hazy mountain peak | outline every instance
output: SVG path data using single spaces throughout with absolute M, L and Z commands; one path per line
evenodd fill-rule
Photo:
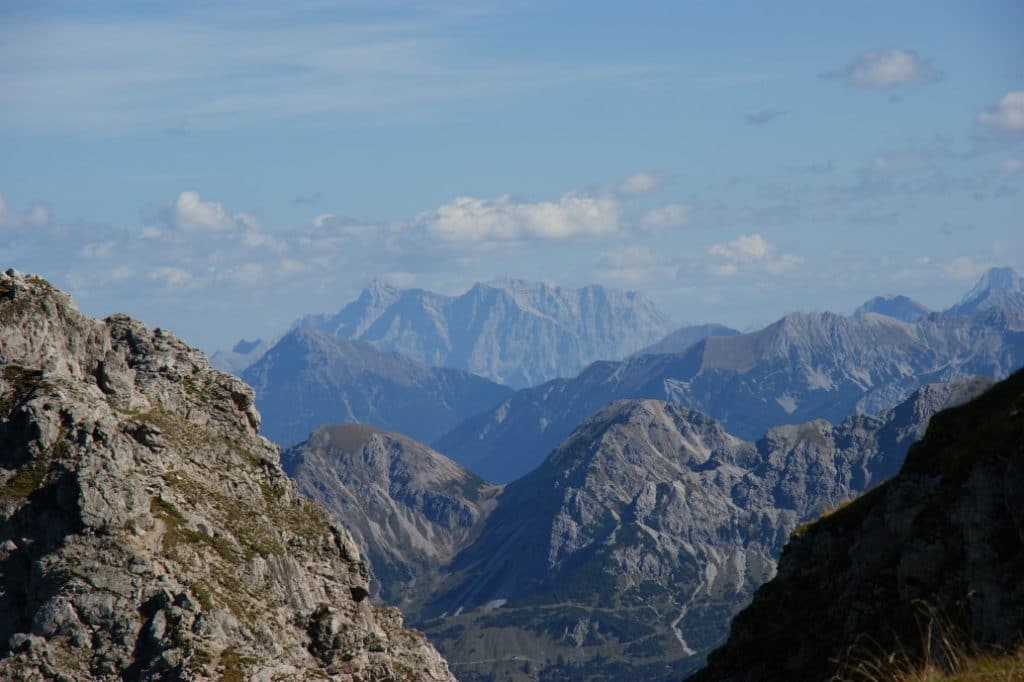
M 334 315 L 309 316 L 296 324 L 314 327 L 334 336 L 371 342 L 380 348 L 395 351 L 428 365 L 460 368 L 511 386 L 533 385 L 555 377 L 573 375 L 594 360 L 624 357 L 663 336 L 669 329 L 668 320 L 648 298 L 640 294 L 595 286 L 572 289 L 512 278 L 476 284 L 460 296 L 446 296 L 422 290 L 369 289 Z
M 995 308 L 1019 313 L 1024 311 L 1024 279 L 1011 267 L 999 267 L 990 269 L 984 273 L 975 285 L 958 304 L 949 309 L 949 314 L 968 315 Z
M 925 306 L 906 296 L 900 295 L 885 295 L 872 297 L 854 311 L 854 316 L 862 316 L 869 313 L 880 314 L 910 323 L 915 323 L 929 314 L 930 310 Z

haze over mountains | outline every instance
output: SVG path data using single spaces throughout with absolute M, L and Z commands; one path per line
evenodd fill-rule
M 755 444 L 732 437 L 708 415 L 660 400 L 615 401 L 591 417 L 531 473 L 501 489 L 488 486 L 441 455 L 401 436 L 350 426 L 318 430 L 308 442 L 285 453 L 286 464 L 303 491 L 329 508 L 363 540 L 371 567 L 385 576 L 393 598 L 442 650 L 460 679 L 585 679 L 631 675 L 638 679 L 676 679 L 699 666 L 705 654 L 726 636 L 730 617 L 773 572 L 776 558 L 793 528 L 895 472 L 934 412 L 976 394 L 991 382 L 980 380 L 924 387 L 895 409 L 876 416 L 855 416 L 834 427 L 823 421 L 773 429 Z
M 402 432 L 417 439 L 432 440 L 468 417 L 497 404 L 510 393 L 510 389 L 473 374 L 457 369 L 428 367 L 401 355 L 380 350 L 369 343 L 335 338 L 315 329 L 300 327 L 292 330 L 242 373 L 242 378 L 255 389 L 257 405 L 263 415 L 263 434 L 280 444 L 291 445 L 302 440 L 319 425 L 348 422 L 365 423 Z
M 634 356 L 622 362 L 596 362 L 573 378 L 556 380 L 515 393 L 489 412 L 471 418 L 434 442 L 435 447 L 487 479 L 498 482 L 511 480 L 530 470 L 584 418 L 614 399 L 647 398 L 667 400 L 708 412 L 739 437 L 756 438 L 772 425 L 824 418 L 834 422 L 855 411 L 870 413 L 896 404 L 923 383 L 947 381 L 976 374 L 999 378 L 1024 363 L 1024 301 L 1020 277 L 1008 269 L 990 271 L 960 303 L 943 313 L 932 313 L 913 324 L 868 311 L 850 318 L 832 313 L 793 313 L 759 331 L 733 336 L 710 336 L 677 354 Z
M 556 377 L 573 376 L 594 360 L 621 358 L 661 338 L 671 328 L 668 320 L 645 295 L 597 286 L 569 289 L 542 283 L 510 279 L 477 284 L 460 296 L 446 296 L 422 290 L 399 290 L 377 281 L 335 315 L 311 316 L 298 321 L 297 326 L 313 327 L 336 337 L 372 342 L 381 349 L 398 352 L 425 364 L 463 369 L 515 388 L 531 386 Z

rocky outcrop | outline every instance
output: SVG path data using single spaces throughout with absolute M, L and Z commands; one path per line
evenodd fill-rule
M 334 315 L 308 316 L 297 325 L 316 328 L 336 337 L 371 342 L 383 350 L 394 351 L 425 364 L 463 369 L 515 388 L 534 385 L 558 377 L 573 376 L 594 360 L 622 358 L 661 338 L 670 328 L 667 318 L 642 294 L 594 286 L 570 290 L 546 284 L 510 279 L 475 285 L 462 295 L 452 297 L 421 290 L 400 290 L 376 281 L 351 303 Z
M 405 436 L 362 425 L 348 424 L 319 427 L 304 443 L 282 452 L 283 467 L 296 481 L 298 488 L 344 522 L 354 537 L 376 579 L 371 596 L 403 609 L 416 608 L 436 589 L 441 570 L 457 552 L 474 539 L 484 517 L 494 508 L 499 488 L 476 477 L 442 455 Z
M 855 411 L 870 414 L 896 405 L 923 384 L 951 381 L 975 374 L 1000 379 L 1024 363 L 1024 309 L 991 306 L 969 316 L 958 314 L 932 314 L 913 325 L 872 312 L 853 318 L 829 313 L 793 313 L 757 332 L 704 338 L 681 354 L 635 356 L 623 362 L 597 362 L 572 379 L 560 379 L 517 392 L 486 413 L 472 417 L 432 443 L 434 447 L 480 475 L 497 482 L 509 481 L 529 471 L 585 418 L 612 400 L 646 398 L 666 400 L 704 411 L 722 421 L 731 433 L 747 439 L 757 438 L 770 427 L 822 418 L 836 423 Z M 1009 300 L 987 288 L 989 301 Z
M 118 315 L 97 322 L 82 316 L 67 297 L 39 278 L 0 274 L 0 679 L 226 679 L 451 680 L 445 663 L 420 634 L 404 629 L 399 611 L 370 605 L 368 573 L 349 534 L 320 509 L 300 495 L 280 467 L 276 448 L 256 434 L 259 424 L 251 390 L 235 378 L 209 368 L 204 356 L 168 333 Z
M 240 376 L 255 388 L 257 405 L 263 417 L 263 434 L 285 447 L 300 442 L 321 424 L 362 423 L 400 432 L 422 440 L 432 440 L 463 420 L 497 404 L 511 393 L 510 389 L 462 370 L 429 367 L 394 353 L 382 351 L 368 343 L 335 338 L 315 329 L 297 328 L 288 333 Z
M 795 534 L 782 555 L 777 576 L 759 590 L 751 605 L 736 617 L 727 643 L 711 655 L 708 667 L 693 679 L 703 681 L 824 679 L 862 662 L 880 663 L 882 679 L 889 656 L 920 659 L 930 644 L 935 652 L 943 649 L 932 637 L 952 639 L 969 651 L 1020 645 L 1024 632 L 1024 371 L 1019 371 L 971 402 L 934 416 L 924 438 L 910 450 L 899 474 L 854 502 Z

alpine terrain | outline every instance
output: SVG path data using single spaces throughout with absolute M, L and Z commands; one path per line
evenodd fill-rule
M 432 444 L 477 474 L 499 483 L 511 480 L 529 471 L 585 418 L 612 400 L 643 398 L 667 400 L 708 412 L 741 438 L 756 438 L 771 426 L 820 418 L 835 422 L 854 412 L 872 413 L 896 405 L 920 385 L 977 375 L 1001 378 L 1024 363 L 1024 310 L 1019 277 L 1010 270 L 991 270 L 962 302 L 945 313 L 931 314 L 914 324 L 870 312 L 852 318 L 831 313 L 792 313 L 760 331 L 732 336 L 711 336 L 676 354 L 636 356 L 621 362 L 596 362 L 573 379 L 560 379 L 513 394 L 489 412 L 470 418 Z
M 573 376 L 594 360 L 622 358 L 662 338 L 671 329 L 667 318 L 642 294 L 595 286 L 573 289 L 520 280 L 508 279 L 475 285 L 462 295 L 451 297 L 417 289 L 402 290 L 374 281 L 359 297 L 336 314 L 306 317 L 297 326 L 312 327 L 339 338 L 371 342 L 383 350 L 394 351 L 426 364 L 462 369 L 515 388 L 531 386 L 559 377 Z
M 210 368 L 204 356 L 166 332 L 118 315 L 97 322 L 82 315 L 67 296 L 40 279 L 10 271 L 0 276 L 0 678 L 7 680 L 224 679 L 453 680 L 443 660 L 420 634 L 404 629 L 399 611 L 370 605 L 368 572 L 350 535 L 321 509 L 301 496 L 280 467 L 276 448 L 257 435 L 259 423 L 251 389 L 233 377 Z
M 510 394 L 510 389 L 461 370 L 428 367 L 394 353 L 382 351 L 368 343 L 331 337 L 315 329 L 297 328 L 288 333 L 240 376 L 255 389 L 257 406 L 263 415 L 263 434 L 279 444 L 290 445 L 301 441 L 320 424 L 349 422 L 366 423 L 401 432 L 423 440 L 432 440 L 470 416 L 493 407 Z
M 862 497 L 795 534 L 782 555 L 777 576 L 758 591 L 751 605 L 736 617 L 727 643 L 711 655 L 709 665 L 694 681 L 828 679 L 834 674 L 865 679 L 862 673 L 874 671 L 876 680 L 931 665 L 938 670 L 969 665 L 969 657 L 1004 652 L 1024 641 L 1024 369 L 969 403 L 935 415 L 924 438 L 911 448 L 899 474 Z M 955 679 L 1020 679 L 1022 658 L 1004 665 L 994 662 L 988 671 Z
M 284 459 L 304 492 L 327 505 L 343 524 L 363 536 L 369 562 L 390 578 L 380 596 L 402 607 L 443 652 L 460 679 L 676 679 L 699 668 L 705 654 L 726 637 L 729 619 L 773 573 L 776 559 L 791 530 L 897 471 L 905 453 L 936 410 L 974 395 L 990 382 L 974 378 L 965 382 L 924 386 L 896 408 L 875 416 L 857 415 L 834 427 L 823 420 L 773 429 L 756 443 L 739 440 L 706 414 L 661 400 L 615 401 L 589 418 L 532 473 L 500 489 L 485 484 L 437 453 L 397 435 L 364 428 L 332 427 L 317 430 L 307 443 L 287 452 Z

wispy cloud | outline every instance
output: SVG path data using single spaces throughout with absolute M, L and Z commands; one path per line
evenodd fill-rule
M 577 64 L 522 60 L 488 64 L 473 63 L 461 58 L 452 28 L 480 19 L 481 13 L 454 12 L 443 5 L 397 16 L 357 6 L 336 8 L 333 21 L 324 21 L 303 2 L 293 9 L 270 12 L 240 4 L 229 21 L 204 8 L 167 17 L 46 20 L 30 16 L 0 23 L 0 70 L 8 103 L 0 112 L 0 123 L 30 129 L 108 130 L 147 126 L 178 136 L 205 128 L 234 127 L 246 122 L 344 111 L 354 115 L 404 109 L 449 100 L 489 97 L 580 82 L 624 80 L 658 70 L 648 64 Z
M 771 122 L 789 113 L 785 110 L 771 109 L 765 109 L 758 111 L 749 113 L 743 118 L 748 125 L 763 125 Z
M 760 234 L 754 233 L 740 236 L 728 242 L 712 245 L 707 254 L 719 260 L 709 266 L 712 274 L 720 276 L 731 276 L 739 273 L 741 269 L 749 269 L 762 270 L 774 275 L 778 275 L 793 269 L 802 262 L 801 258 L 793 254 L 777 254 L 775 248 Z
M 939 78 L 938 71 L 913 50 L 891 48 L 861 53 L 842 68 L 821 74 L 826 78 L 838 80 L 850 86 L 860 89 L 892 89 L 912 84 L 932 81 Z
M 978 114 L 978 122 L 984 126 L 1007 133 L 1016 134 L 1024 134 L 1024 90 L 1010 91 L 1000 98 L 994 105 Z

